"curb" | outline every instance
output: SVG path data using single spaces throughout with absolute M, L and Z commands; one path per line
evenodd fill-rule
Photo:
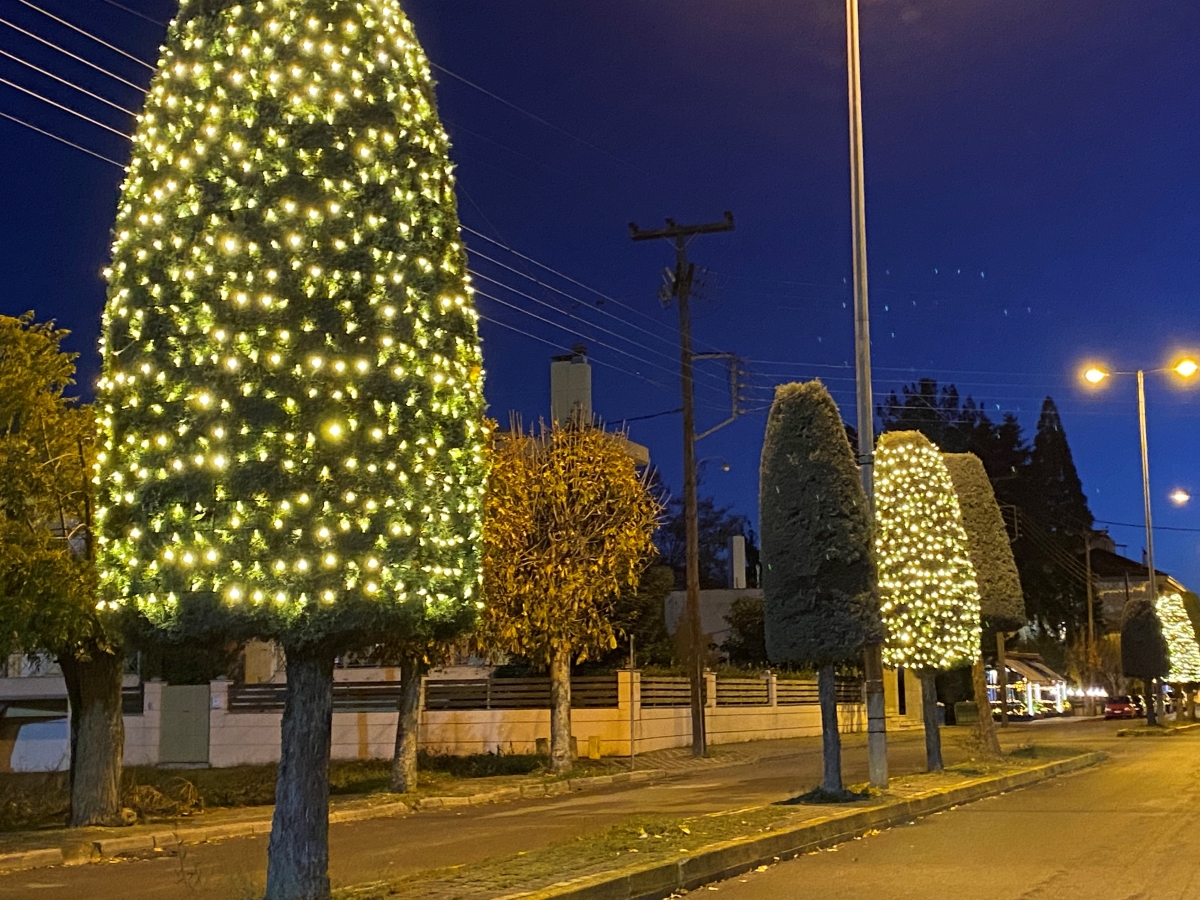
M 1148 726 L 1141 726 L 1137 728 L 1131 728 L 1119 729 L 1116 733 L 1117 737 L 1169 737 L 1181 732 L 1185 732 L 1200 728 L 1200 722 L 1183 725 L 1163 726 L 1160 731 L 1147 731 Z
M 81 865 L 123 857 L 142 856 L 159 851 L 176 850 L 179 846 L 271 833 L 271 818 L 264 818 L 214 825 L 97 839 L 58 847 L 0 854 L 0 873 L 4 873 L 66 865 Z M 665 777 L 668 773 L 659 768 L 507 788 L 471 795 L 421 798 L 412 805 L 399 801 L 358 808 L 330 811 L 329 824 L 356 822 L 410 814 L 419 811 L 479 806 L 525 799 L 546 798 L 621 784 L 646 782 Z
M 500 900 L 642 900 L 661 900 L 681 891 L 688 891 L 745 873 L 758 867 L 851 840 L 873 830 L 889 828 L 948 808 L 1023 787 L 1095 765 L 1107 758 L 1107 754 L 1094 752 L 993 779 L 976 781 L 944 792 L 930 792 L 905 801 L 839 814 L 767 835 L 740 838 L 716 844 L 679 860 L 639 865 L 560 883 L 538 891 L 522 892 Z

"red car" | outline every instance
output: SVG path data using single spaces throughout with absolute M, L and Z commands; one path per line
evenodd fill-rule
M 1104 714 L 1105 719 L 1131 719 L 1140 717 L 1144 714 L 1134 698 L 1127 695 L 1117 695 L 1107 698 L 1105 705 Z

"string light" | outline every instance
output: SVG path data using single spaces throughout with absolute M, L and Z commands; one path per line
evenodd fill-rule
M 134 604 L 156 622 L 169 622 L 183 597 L 216 595 L 228 609 L 260 608 L 288 623 L 307 603 L 423 604 L 426 611 L 476 609 L 484 463 L 482 364 L 456 209 L 448 138 L 438 119 L 429 65 L 397 0 L 349 4 L 315 0 L 252 0 L 213 11 L 198 0 L 185 0 L 171 30 L 139 122 L 116 221 L 101 344 L 104 365 L 97 396 L 105 439 L 98 466 L 98 557 L 107 604 Z
M 882 618 L 887 632 L 883 658 L 891 666 L 943 670 L 974 661 L 980 651 L 980 599 L 974 571 L 967 554 L 967 540 L 955 491 L 941 454 L 924 436 L 916 432 L 894 432 L 881 436 L 875 462 L 876 541 Z
M 1156 611 L 1162 627 L 1162 632 L 1167 644 L 1169 663 L 1168 681 L 1172 683 L 1200 683 L 1200 650 L 1193 625 L 1184 605 L 1183 598 L 1178 592 L 1160 594 L 1156 603 Z

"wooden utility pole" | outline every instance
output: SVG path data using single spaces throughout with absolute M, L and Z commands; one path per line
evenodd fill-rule
M 683 416 L 683 447 L 686 565 L 686 604 L 685 611 L 690 689 L 693 756 L 700 757 L 708 755 L 704 712 L 704 652 L 699 601 L 698 516 L 696 463 L 695 458 L 695 425 L 693 363 L 694 356 L 691 342 L 689 300 L 695 266 L 687 260 L 687 239 L 702 234 L 730 231 L 734 229 L 733 214 L 726 210 L 723 221 L 696 225 L 680 225 L 670 218 L 666 220 L 667 228 L 648 231 L 640 230 L 635 223 L 630 223 L 630 234 L 634 241 L 665 239 L 672 241 L 677 252 L 672 292 L 679 306 L 681 353 L 681 377 Z

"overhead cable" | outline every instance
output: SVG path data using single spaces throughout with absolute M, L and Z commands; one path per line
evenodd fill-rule
M 80 86 L 2 49 L 0 49 L 0 54 L 38 72 L 43 75 L 74 89 L 125 114 L 136 117 L 136 113 L 102 96 Z
M 21 4 L 40 13 L 45 16 L 82 35 L 134 62 L 148 69 L 152 72 L 156 71 L 156 67 L 147 63 L 140 58 L 108 42 L 62 18 L 55 15 L 26 0 L 16 0 Z

